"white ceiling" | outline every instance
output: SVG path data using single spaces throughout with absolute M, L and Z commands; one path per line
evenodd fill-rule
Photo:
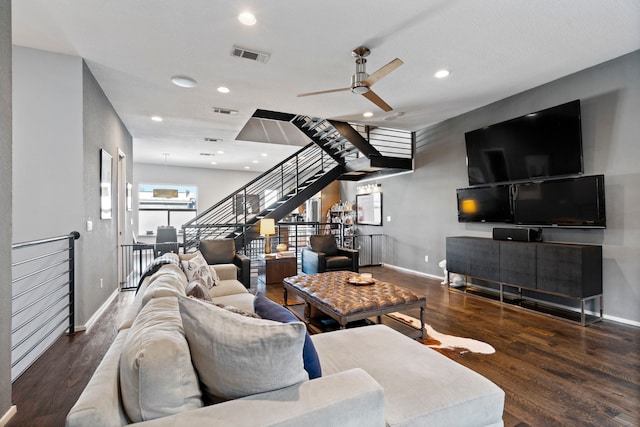
M 359 122 L 414 131 L 640 48 L 640 0 L 428 0 L 328 0 L 316 1 L 294 0 L 263 1 L 253 0 L 13 0 L 13 4 L 13 44 L 79 56 L 86 60 L 95 77 L 134 138 L 134 162 L 180 165 L 241 170 L 247 165 L 253 170 L 265 170 L 298 148 L 280 140 L 277 144 L 236 141 L 237 136 L 256 108 Z M 405 64 L 374 85 L 374 91 L 395 109 L 386 114 L 360 95 L 342 92 L 299 98 L 295 94 L 349 86 L 355 67 L 350 51 L 363 44 L 371 49 L 366 70 L 371 73 L 398 56 Z M 232 45 L 270 53 L 269 62 L 261 63 L 230 56 Z M 198 81 L 198 87 L 187 89 L 173 85 L 169 77 L 186 74 Z M 257 23 L 250 27 L 239 24 L 237 15 L 247 9 L 257 16 Z M 212 106 L 238 110 L 237 116 L 213 114 Z M 443 80 L 434 79 L 434 72 L 442 68 L 451 69 L 451 76 Z M 220 95 L 215 88 L 226 85 L 232 92 Z M 206 143 L 203 138 L 222 138 L 222 142 Z M 161 124 L 150 120 L 152 114 L 163 117 Z M 367 120 L 361 116 L 365 110 L 375 114 Z M 391 121 L 384 119 L 397 113 L 405 113 Z M 217 154 L 205 157 L 199 153 Z

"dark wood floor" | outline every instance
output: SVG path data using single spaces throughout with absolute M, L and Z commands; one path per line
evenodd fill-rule
M 410 288 L 427 296 L 427 322 L 438 331 L 446 334 L 476 338 L 492 345 L 497 350 L 494 355 L 465 354 L 456 360 L 490 379 L 506 391 L 504 422 L 506 427 L 547 426 L 640 426 L 640 329 L 608 321 L 586 327 L 519 308 L 509 306 L 484 298 L 448 290 L 435 280 L 381 267 L 363 269 L 372 272 L 376 278 L 393 282 Z M 63 426 L 66 414 L 79 395 L 115 336 L 120 314 L 130 299 L 132 293 L 122 293 L 90 331 L 68 338 L 61 338 L 45 355 L 13 384 L 13 402 L 19 410 L 7 427 L 38 426 Z M 269 286 L 266 292 L 272 299 L 282 302 L 281 286 Z

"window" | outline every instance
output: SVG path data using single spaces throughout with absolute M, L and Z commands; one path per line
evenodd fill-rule
M 138 235 L 154 236 L 158 227 L 170 225 L 174 227 L 180 232 L 183 224 L 192 219 L 197 215 L 197 186 L 140 184 L 138 191 L 139 208 Z

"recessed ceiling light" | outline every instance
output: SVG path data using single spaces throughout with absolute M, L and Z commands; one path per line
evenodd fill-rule
M 211 163 L 210 161 L 210 164 L 215 165 L 218 163 L 216 161 L 212 161 Z
M 157 122 L 161 122 L 163 121 L 162 117 L 158 116 L 153 116 L 152 115 L 151 120 Z
M 224 151 L 220 150 L 218 150 L 217 153 L 220 154 L 224 154 Z
M 217 91 L 221 93 L 225 93 L 225 94 L 230 92 L 229 88 L 222 86 L 217 88 Z
M 267 153 L 261 153 L 262 158 L 263 157 L 267 157 L 268 156 Z
M 242 24 L 249 26 L 255 25 L 257 21 L 255 16 L 253 13 L 245 11 L 239 14 L 238 19 Z
M 450 75 L 450 71 L 446 69 L 441 69 L 443 70 L 438 70 L 433 76 L 440 79 L 448 77 Z
M 171 77 L 171 81 L 176 85 L 180 87 L 189 88 L 191 88 L 197 86 L 197 82 L 193 79 L 187 76 L 178 75 L 176 76 Z
M 373 113 L 371 112 L 367 112 L 363 113 L 363 116 L 366 117 L 372 117 L 373 115 Z
M 254 160 L 253 159 L 252 163 L 256 164 L 260 162 L 258 160 Z
M 249 166 L 245 166 L 244 169 L 250 169 L 250 167 Z

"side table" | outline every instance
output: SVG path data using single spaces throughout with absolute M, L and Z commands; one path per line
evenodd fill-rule
M 296 257 L 284 257 L 282 258 L 264 258 L 258 266 L 258 279 L 260 283 L 265 285 L 276 284 L 281 284 L 284 277 L 295 276 L 297 273 L 297 261 Z

